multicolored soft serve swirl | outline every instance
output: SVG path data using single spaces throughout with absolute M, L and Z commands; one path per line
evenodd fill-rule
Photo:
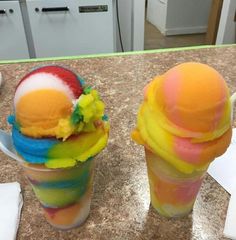
M 132 138 L 138 143 L 144 146 L 170 163 L 181 172 L 185 173 L 189 173 L 206 169 L 212 160 L 225 152 L 230 142 L 232 132 L 230 118 L 231 106 L 229 92 L 227 85 L 222 76 L 214 69 L 204 64 L 192 62 L 181 64 L 171 69 L 164 74 L 153 79 L 144 89 L 144 100 L 139 109 L 136 129 L 132 133 Z
M 58 66 L 46 66 L 34 70 L 25 76 L 19 83 L 15 91 L 14 104 L 15 115 L 9 117 L 9 122 L 13 125 L 12 132 L 13 142 L 16 149 L 19 154 L 26 161 L 33 164 L 44 164 L 49 168 L 62 168 L 75 166 L 79 162 L 83 162 L 99 153 L 106 145 L 108 140 L 109 128 L 108 118 L 104 113 L 104 105 L 97 91 L 85 85 L 84 80 L 68 69 Z

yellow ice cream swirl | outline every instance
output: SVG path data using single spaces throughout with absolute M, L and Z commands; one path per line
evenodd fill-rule
M 74 102 L 73 111 L 70 117 L 64 119 L 60 119 L 57 126 L 55 131 L 57 138 L 61 138 L 65 140 L 73 134 L 77 134 L 81 132 L 91 132 L 96 130 L 96 124 L 107 118 L 104 114 L 104 110 L 105 106 L 103 102 L 101 101 L 97 91 L 91 89 L 89 86 L 80 97 Z M 108 122 L 106 120 L 104 123 L 106 128 L 109 128 Z
M 214 159 L 225 152 L 230 143 L 232 132 L 230 121 L 230 116 L 231 106 L 228 88 L 222 77 L 213 69 L 205 65 L 197 63 L 188 63 L 177 66 L 166 73 L 153 79 L 144 89 L 144 100 L 139 109 L 137 119 L 137 126 L 133 131 L 131 136 L 137 143 L 142 145 L 168 162 L 181 172 L 189 174 L 195 171 L 200 171 L 205 170 Z

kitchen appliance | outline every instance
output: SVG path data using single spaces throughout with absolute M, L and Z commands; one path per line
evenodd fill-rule
M 31 57 L 47 57 L 70 56 L 84 54 L 110 53 L 115 51 L 116 43 L 116 38 L 114 28 L 114 0 L 49 0 L 26 0 L 26 2 L 22 4 L 22 11 L 25 16 L 25 23 L 30 49 L 30 53 Z
M 26 36 L 25 34 L 21 11 L 20 9 L 20 5 L 18 1 L 0 1 L 0 60 L 9 60 L 14 59 L 29 58 L 29 53 L 28 49 Z

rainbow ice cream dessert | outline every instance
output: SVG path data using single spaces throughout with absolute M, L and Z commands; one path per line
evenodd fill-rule
M 171 69 L 162 75 L 154 78 L 144 89 L 144 100 L 139 109 L 137 120 L 137 127 L 133 130 L 132 135 L 133 140 L 145 147 L 146 158 L 151 196 L 151 202 L 155 209 L 161 214 L 169 217 L 185 215 L 191 211 L 205 173 L 210 163 L 217 157 L 224 153 L 230 143 L 232 131 L 230 119 L 231 115 L 231 105 L 229 91 L 225 81 L 221 75 L 214 69 L 204 64 L 198 63 L 191 62 L 181 64 Z
M 93 182 L 94 162 L 94 157 L 107 145 L 109 130 L 109 125 L 106 114 L 104 116 L 104 105 L 97 91 L 85 85 L 84 80 L 71 71 L 65 68 L 57 66 L 45 66 L 32 71 L 21 80 L 16 88 L 14 100 L 14 115 L 10 116 L 8 120 L 12 125 L 12 137 L 15 148 L 24 161 L 23 167 L 26 175 L 33 188 L 36 195 L 43 207 L 46 218 L 53 225 L 59 228 L 65 229 L 80 225 L 87 217 L 89 213 Z

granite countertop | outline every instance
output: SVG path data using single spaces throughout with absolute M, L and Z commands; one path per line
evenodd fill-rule
M 110 118 L 111 128 L 109 143 L 106 149 L 97 156 L 97 160 L 93 198 L 89 217 L 83 226 L 69 231 L 60 231 L 53 228 L 46 222 L 41 212 L 41 208 L 30 187 L 22 175 L 22 171 L 15 161 L 10 159 L 0 152 L 0 182 L 18 181 L 21 185 L 23 194 L 24 202 L 17 240 L 50 240 L 100 239 L 125 240 L 164 239 L 168 240 L 187 239 L 201 240 L 225 239 L 222 234 L 229 200 L 229 194 L 213 179 L 208 175 L 204 181 L 191 214 L 181 219 L 167 219 L 158 215 L 150 205 L 148 182 L 143 148 L 131 141 L 130 136 L 131 129 L 135 126 L 137 109 L 142 99 L 142 90 L 145 84 L 155 76 L 161 74 L 178 63 L 189 61 L 198 61 L 214 67 L 223 75 L 229 85 L 231 93 L 236 91 L 235 77 L 236 73 L 236 45 L 217 48 L 207 48 L 156 53 L 147 53 L 131 55 L 74 59 L 66 60 L 5 64 L 0 64 L 0 70 L 5 78 L 5 82 L 0 91 L 0 129 L 10 130 L 5 118 L 12 112 L 12 101 L 15 87 L 20 78 L 33 68 L 47 64 L 57 64 L 71 68 L 85 78 L 87 82 L 97 88 L 106 104 L 106 111 Z

